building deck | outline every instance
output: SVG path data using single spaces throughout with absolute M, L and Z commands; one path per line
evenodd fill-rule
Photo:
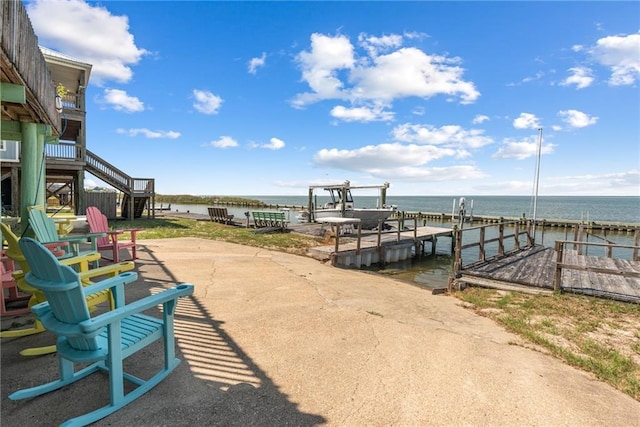
M 479 262 L 462 268 L 462 276 L 458 281 L 484 287 L 524 290 L 530 292 L 552 292 L 555 271 L 556 251 L 551 248 L 537 246 L 484 262 Z M 564 291 L 609 298 L 629 302 L 640 302 L 640 261 L 580 255 L 574 250 L 565 250 L 563 264 L 576 266 L 576 269 L 563 268 L 561 278 L 561 290 Z M 616 270 L 617 274 L 605 274 L 597 270 Z

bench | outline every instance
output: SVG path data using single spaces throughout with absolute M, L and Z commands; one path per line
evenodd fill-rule
M 284 212 L 262 211 L 253 211 L 252 214 L 254 222 L 255 227 L 258 228 L 270 227 L 273 228 L 280 228 L 282 229 L 287 227 L 287 222 Z
M 234 215 L 228 214 L 227 208 L 208 207 L 208 211 L 211 221 L 226 224 L 231 224 L 234 217 Z

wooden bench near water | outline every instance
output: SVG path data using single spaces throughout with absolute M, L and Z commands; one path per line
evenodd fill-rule
M 228 214 L 227 208 L 207 207 L 208 211 L 211 221 L 226 224 L 231 224 L 234 217 L 234 215 Z
M 284 212 L 262 211 L 252 211 L 251 213 L 253 218 L 254 224 L 256 228 L 265 228 L 286 229 L 288 222 Z

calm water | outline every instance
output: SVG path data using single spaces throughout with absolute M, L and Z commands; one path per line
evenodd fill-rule
M 565 219 L 589 221 L 606 221 L 626 223 L 640 223 L 640 197 L 600 197 L 596 196 L 578 197 L 538 196 L 536 218 L 541 219 Z M 428 288 L 445 287 L 453 259 L 449 252 L 451 243 L 449 238 L 441 238 L 438 243 L 436 255 L 390 264 L 382 270 L 371 268 L 380 274 L 392 276 L 397 279 Z M 533 218 L 533 207 L 529 196 L 466 196 L 467 210 L 476 215 L 520 217 L 524 214 L 528 218 Z M 407 196 L 399 197 L 387 196 L 387 204 L 397 205 L 399 211 L 444 213 L 451 214 L 459 199 L 445 196 L 432 197 L 424 196 Z M 268 204 L 304 206 L 309 202 L 307 196 L 242 196 L 247 198 L 260 200 Z M 546 246 L 553 246 L 555 240 L 572 240 L 573 236 L 560 229 L 547 228 L 538 231 L 536 241 Z M 633 244 L 633 234 L 625 232 L 619 233 L 607 232 L 606 239 L 621 244 Z M 356 207 L 375 207 L 379 199 L 374 196 L 359 196 L 354 194 Z M 174 205 L 171 210 L 207 214 L 206 205 Z M 226 208 L 238 218 L 244 218 L 245 208 Z M 439 227 L 451 227 L 451 222 L 429 222 L 428 225 Z M 613 257 L 629 258 L 630 251 L 619 250 Z M 288 219 L 293 223 L 297 222 L 295 210 L 290 210 Z M 595 249 L 590 249 L 589 255 L 602 255 Z M 328 198 L 317 197 L 316 203 L 324 203 Z M 598 241 L 597 237 L 589 241 Z

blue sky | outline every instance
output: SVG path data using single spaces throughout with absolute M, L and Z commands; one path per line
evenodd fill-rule
M 392 183 L 388 195 L 530 195 L 533 191 L 539 128 L 543 128 L 539 195 L 640 195 L 640 2 L 171 2 L 54 0 L 25 2 L 40 44 L 93 66 L 87 94 L 87 148 L 135 178 L 156 178 L 156 191 L 162 194 L 226 195 L 306 195 L 308 186 L 351 180 L 353 185 Z M 88 174 L 87 183 L 102 183 Z

